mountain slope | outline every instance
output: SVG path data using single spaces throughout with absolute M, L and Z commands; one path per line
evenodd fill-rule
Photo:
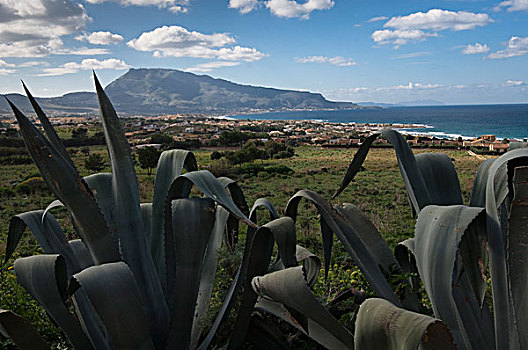
M 347 102 L 332 102 L 325 99 L 321 94 L 306 92 L 259 87 L 238 84 L 224 80 L 177 70 L 163 69 L 130 69 L 129 71 L 109 84 L 105 89 L 118 112 L 124 114 L 142 114 L 191 113 L 219 113 L 240 112 L 257 109 L 262 110 L 303 109 L 348 109 L 359 108 L 355 104 Z M 94 93 L 86 92 L 76 92 L 59 97 L 38 99 L 44 108 L 54 111 L 71 112 L 88 112 L 97 110 L 97 105 Z M 20 101 L 20 95 L 10 93 L 9 97 L 17 104 L 21 103 L 21 108 L 30 107 L 27 102 Z M 0 108 L 4 110 L 7 106 L 4 101 L 0 101 Z

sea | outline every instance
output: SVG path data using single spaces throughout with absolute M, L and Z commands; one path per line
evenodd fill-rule
M 348 110 L 324 111 L 290 111 L 255 114 L 233 115 L 227 116 L 235 119 L 282 120 L 305 120 L 324 121 L 340 123 L 384 123 L 414 125 L 413 129 L 400 129 L 405 132 L 418 135 L 432 136 L 440 138 L 456 138 L 460 137 L 467 139 L 487 134 L 493 134 L 499 139 L 505 138 L 519 140 L 528 139 L 528 104 L 504 104 L 502 105 L 467 105 L 445 106 L 396 107 L 384 108 L 367 108 Z

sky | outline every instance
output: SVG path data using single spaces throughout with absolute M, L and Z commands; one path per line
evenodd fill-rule
M 330 100 L 360 102 L 366 101 L 392 103 L 422 100 L 453 104 L 528 103 L 528 0 L 483 1 L 479 0 L 467 1 L 319 0 L 0 0 L 0 93 L 22 92 L 21 78 L 36 96 L 56 96 L 75 91 L 95 91 L 91 71 L 95 70 L 103 84 L 108 84 L 131 68 L 167 68 L 183 70 L 250 85 L 318 92 Z

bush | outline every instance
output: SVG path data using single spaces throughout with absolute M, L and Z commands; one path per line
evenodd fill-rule
M 84 165 L 87 170 L 94 172 L 98 172 L 105 168 L 105 162 L 102 156 L 98 153 L 93 153 L 86 158 L 84 162 Z
M 213 151 L 210 156 L 211 160 L 216 160 L 220 159 L 225 155 L 221 152 L 217 151 Z
M 16 194 L 11 188 L 7 187 L 0 187 L 0 197 L 4 198 L 7 197 L 14 197 Z
M 14 192 L 21 195 L 27 195 L 38 192 L 45 192 L 49 193 L 49 190 L 42 177 L 32 177 L 17 184 L 14 189 Z

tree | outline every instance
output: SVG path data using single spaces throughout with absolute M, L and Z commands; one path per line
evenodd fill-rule
M 137 150 L 139 164 L 142 169 L 147 169 L 148 176 L 152 174 L 152 169 L 157 167 L 157 163 L 161 152 L 154 147 L 144 147 Z
M 156 133 L 151 136 L 150 141 L 151 143 L 156 144 L 169 145 L 173 140 L 173 138 L 171 136 L 164 133 Z
M 105 166 L 106 165 L 104 160 L 102 156 L 98 153 L 94 153 L 90 155 L 85 159 L 84 165 L 87 170 L 94 172 L 98 172 L 102 170 Z
M 88 129 L 84 128 L 76 128 L 71 130 L 71 137 L 74 139 L 83 139 L 87 138 L 87 135 Z
M 215 160 L 220 159 L 225 155 L 221 152 L 217 151 L 213 151 L 211 154 L 211 160 Z

